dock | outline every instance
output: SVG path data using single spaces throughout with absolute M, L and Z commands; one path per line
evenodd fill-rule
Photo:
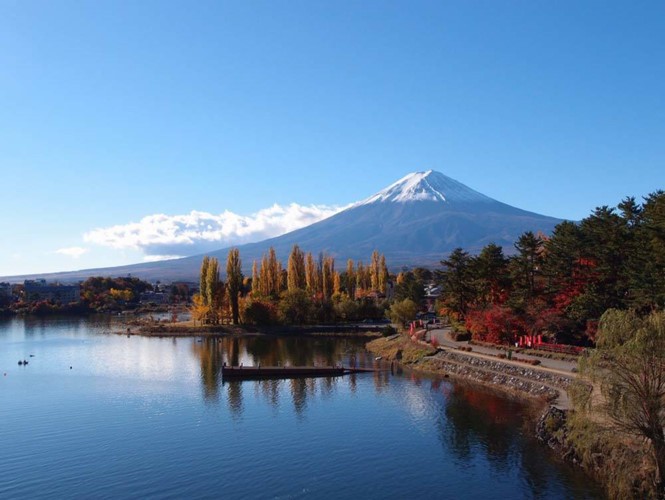
M 246 379 L 259 379 L 300 378 L 327 377 L 340 376 L 353 373 L 372 372 L 376 370 L 369 368 L 349 368 L 341 366 L 324 367 L 306 366 L 222 366 L 222 378 L 235 380 Z

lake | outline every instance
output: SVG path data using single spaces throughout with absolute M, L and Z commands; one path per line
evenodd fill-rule
M 375 362 L 359 339 L 244 338 L 240 339 L 148 338 L 110 333 L 126 328 L 111 317 L 84 318 L 16 318 L 0 320 L 0 498 L 222 498 L 227 499 L 370 498 L 603 498 L 600 489 L 584 474 L 559 460 L 532 438 L 534 424 L 523 405 L 472 386 L 388 371 L 315 379 L 226 382 L 220 377 L 222 363 L 277 365 L 329 364 L 354 361 L 368 367 Z M 28 366 L 16 365 L 25 358 Z

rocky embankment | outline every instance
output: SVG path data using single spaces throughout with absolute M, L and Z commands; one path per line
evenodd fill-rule
M 630 435 L 619 432 L 613 432 L 607 427 L 585 417 L 581 418 L 573 412 L 550 406 L 537 421 L 535 433 L 537 439 L 552 449 L 554 453 L 566 461 L 582 468 L 588 474 L 593 477 L 604 487 L 609 498 L 633 499 L 663 498 L 663 494 L 658 492 L 655 481 L 655 469 L 648 444 Z
M 378 339 L 367 344 L 367 348 L 387 360 L 399 361 L 415 370 L 468 380 L 495 387 L 520 396 L 550 401 L 565 400 L 565 391 L 572 381 L 572 378 L 549 371 L 491 358 L 449 349 L 435 349 L 413 341 L 403 336 L 393 336 L 385 339 Z
M 438 351 L 434 356 L 424 358 L 418 363 L 418 367 L 431 371 L 444 373 L 490 385 L 504 388 L 531 396 L 551 400 L 557 399 L 560 395 L 560 391 L 565 389 L 570 385 L 572 378 L 529 367 L 524 367 L 506 362 L 468 355 L 449 350 Z
M 581 466 L 580 461 L 572 445 L 567 438 L 567 424 L 568 410 L 562 410 L 551 405 L 541 416 L 536 423 L 536 438 L 553 450 L 561 457 L 566 460 Z

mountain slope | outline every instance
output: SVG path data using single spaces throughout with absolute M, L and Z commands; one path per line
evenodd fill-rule
M 492 199 L 438 172 L 429 171 L 410 174 L 370 197 L 325 220 L 275 238 L 239 247 L 244 269 L 249 271 L 253 260 L 258 260 L 272 245 L 279 257 L 285 262 L 293 245 L 297 244 L 305 251 L 329 253 L 337 258 L 339 268 L 348 259 L 368 261 L 374 248 L 385 254 L 388 265 L 392 268 L 417 265 L 430 266 L 435 265 L 454 248 L 461 247 L 471 252 L 477 252 L 490 242 L 504 246 L 506 253 L 512 253 L 514 241 L 525 231 L 550 233 L 561 220 L 522 210 Z M 122 275 L 128 274 L 149 279 L 196 279 L 202 256 L 194 256 L 181 259 L 119 267 L 49 275 L 49 279 L 72 280 L 100 274 Z M 225 263 L 228 248 L 208 253 Z
M 297 244 L 306 251 L 324 251 L 342 259 L 367 260 L 374 248 L 384 253 L 390 266 L 415 265 L 432 265 L 437 263 L 449 252 L 458 246 L 475 253 L 488 243 L 494 242 L 505 247 L 508 253 L 512 252 L 513 244 L 519 235 L 528 230 L 550 233 L 561 220 L 529 212 L 501 203 L 471 189 L 437 172 L 428 171 L 411 174 L 371 197 L 327 219 L 271 240 L 239 247 L 245 259 L 259 258 L 268 246 L 273 246 L 281 258 L 286 259 L 293 244 Z M 212 253 L 219 258 L 224 255 L 224 251 Z

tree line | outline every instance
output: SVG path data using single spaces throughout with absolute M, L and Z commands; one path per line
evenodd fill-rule
M 285 269 L 272 246 L 261 260 L 253 262 L 251 278 L 243 276 L 239 250 L 235 247 L 228 252 L 226 267 L 226 281 L 222 281 L 219 261 L 213 257 L 204 256 L 200 271 L 200 292 L 194 296 L 192 310 L 193 320 L 208 324 L 239 323 L 260 325 L 279 324 L 300 324 L 322 322 L 351 321 L 361 319 L 383 319 L 387 305 L 384 299 L 390 280 L 385 257 L 376 250 L 371 254 L 369 265 L 349 259 L 343 271 L 337 270 L 334 256 L 320 253 L 316 257 L 310 252 L 304 253 L 298 245 L 294 245 L 289 255 Z
M 547 332 L 559 342 L 582 343 L 595 340 L 599 317 L 608 309 L 631 309 L 642 315 L 662 308 L 665 304 L 665 192 L 657 191 L 645 197 L 643 203 L 637 203 L 633 197 L 624 199 L 617 207 L 601 206 L 579 223 L 565 221 L 557 225 L 551 236 L 526 232 L 514 243 L 516 254 L 507 258 L 500 246 L 490 243 L 475 257 L 458 247 L 442 262 L 442 268 L 436 271 L 436 276 L 443 289 L 439 302 L 441 312 L 449 316 L 455 324 L 470 331 L 475 338 L 493 342 L 513 342 L 517 334 L 532 335 Z
M 0 312 L 27 314 L 50 314 L 65 313 L 76 314 L 94 312 L 113 312 L 125 309 L 133 309 L 138 307 L 140 296 L 144 292 L 153 290 L 153 285 L 136 277 L 109 277 L 95 276 L 87 279 L 80 284 L 80 301 L 69 303 L 63 303 L 57 300 L 30 300 L 25 295 L 22 284 L 15 286 L 18 292 L 16 301 L 7 296 L 0 300 Z

